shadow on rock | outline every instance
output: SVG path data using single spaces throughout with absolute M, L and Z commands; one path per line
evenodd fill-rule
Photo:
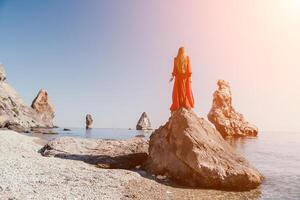
M 133 169 L 144 164 L 147 159 L 148 155 L 148 143 L 146 139 L 140 138 L 134 138 L 132 139 L 119 141 L 115 140 L 89 139 L 76 138 L 66 137 L 62 137 L 51 141 L 40 150 L 40 153 L 44 156 L 51 156 L 66 159 L 74 160 L 83 161 L 87 163 L 95 165 L 100 168 L 119 169 Z
M 76 160 L 86 162 L 86 163 L 95 165 L 100 168 L 109 169 L 133 169 L 137 167 L 138 166 L 143 165 L 146 160 L 148 156 L 146 153 L 137 153 L 125 155 L 116 156 L 100 155 L 82 155 L 58 153 L 54 157 L 62 158 L 63 159 Z

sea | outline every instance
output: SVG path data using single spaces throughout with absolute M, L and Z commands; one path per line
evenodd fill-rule
M 253 165 L 262 173 L 265 178 L 265 180 L 262 185 L 258 189 L 260 194 L 255 199 L 286 200 L 300 200 L 300 132 L 260 132 L 257 138 L 244 138 L 228 140 L 229 143 Z M 66 136 L 86 138 L 117 139 L 126 139 L 134 137 L 149 137 L 152 132 L 141 131 L 125 129 L 96 129 L 87 130 L 80 128 L 71 128 L 71 131 L 63 131 L 63 129 L 58 129 L 54 130 L 59 133 L 55 135 L 45 135 L 37 134 L 33 135 L 47 140 L 51 140 L 58 137 Z

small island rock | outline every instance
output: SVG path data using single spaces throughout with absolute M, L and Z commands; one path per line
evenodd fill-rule
M 221 133 L 223 137 L 230 137 L 251 136 L 256 136 L 259 130 L 253 125 L 249 123 L 244 119 L 243 115 L 239 113 L 233 108 L 232 103 L 232 96 L 229 84 L 228 82 L 223 80 L 219 80 L 217 84 L 218 84 L 218 90 L 216 90 L 213 96 L 213 104 L 208 116 L 209 121 L 214 124 L 217 130 Z
M 149 118 L 146 112 L 143 112 L 136 126 L 136 130 L 152 130 L 151 123 Z
M 150 138 L 149 147 L 149 156 L 146 165 L 146 170 L 157 175 L 166 175 L 180 184 L 186 186 L 231 190 L 249 190 L 255 188 L 261 184 L 263 179 L 262 175 L 253 167 L 226 142 L 222 137 L 219 132 L 214 129 L 206 120 L 197 116 L 193 111 L 182 108 L 174 112 L 168 122 L 153 133 Z
M 87 114 L 86 117 L 86 129 L 92 129 L 93 127 L 93 119 L 91 115 L 89 114 Z

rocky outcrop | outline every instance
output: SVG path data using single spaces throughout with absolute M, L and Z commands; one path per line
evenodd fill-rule
M 0 64 L 0 81 L 5 81 L 6 79 L 6 74 L 3 64 Z
M 49 124 L 42 120 L 38 112 L 25 104 L 25 103 L 15 89 L 8 84 L 6 78 L 5 71 L 2 64 L 0 68 L 0 128 L 6 128 L 14 130 L 20 132 L 26 132 L 30 131 L 30 128 L 35 127 L 49 127 Z
M 88 139 L 66 137 L 61 137 L 49 142 L 41 151 L 43 156 L 50 156 L 62 158 L 66 159 L 79 160 L 92 164 L 94 164 L 102 168 L 107 168 L 130 169 L 143 165 L 147 158 L 148 147 L 148 143 L 145 139 L 139 138 L 134 138 L 132 139 L 119 141 L 115 140 Z
M 33 101 L 31 106 L 38 114 L 40 118 L 43 122 L 45 124 L 49 127 L 53 127 L 54 124 L 53 121 L 55 115 L 54 114 L 54 108 L 52 104 L 50 102 L 48 94 L 44 89 L 41 89 L 36 97 Z
M 86 117 L 86 129 L 92 129 L 93 127 L 93 119 L 91 115 L 89 114 L 87 114 Z
M 136 129 L 139 130 L 150 130 L 152 129 L 150 120 L 146 112 L 143 112 L 136 126 Z
M 249 123 L 244 119 L 243 115 L 239 113 L 233 108 L 232 103 L 232 96 L 229 84 L 228 82 L 223 80 L 218 80 L 218 90 L 216 90 L 213 96 L 213 104 L 208 116 L 209 121 L 213 123 L 218 131 L 222 134 L 223 137 L 228 137 L 251 136 L 256 136 L 259 130 L 253 125 Z
M 150 138 L 149 147 L 149 157 L 146 163 L 146 170 L 157 175 L 164 175 L 176 181 L 182 185 L 197 187 L 208 188 L 231 190 L 249 190 L 255 188 L 260 185 L 263 179 L 262 175 L 253 167 L 240 155 L 234 151 L 234 150 L 210 124 L 202 118 L 200 118 L 191 110 L 181 109 L 174 112 L 168 122 L 153 133 Z

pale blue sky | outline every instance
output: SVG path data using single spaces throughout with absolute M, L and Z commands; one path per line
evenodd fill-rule
M 223 1 L 213 0 L 209 1 L 199 0 L 182 1 L 178 0 L 152 1 L 130 0 L 126 1 L 112 0 L 28 0 L 24 1 L 12 0 L 0 0 L 0 60 L 6 67 L 9 82 L 18 90 L 29 105 L 41 87 L 47 90 L 56 108 L 56 122 L 59 126 L 78 127 L 83 126 L 85 114 L 90 113 L 95 117 L 95 127 L 134 127 L 142 111 L 148 112 L 155 127 L 168 120 L 172 86 L 168 82 L 172 67 L 172 61 L 177 52 L 178 47 L 184 45 L 191 58 L 193 70 L 193 85 L 196 104 L 195 111 L 205 118 L 211 106 L 212 94 L 216 88 L 216 81 L 220 78 L 230 81 L 233 91 L 235 107 L 262 130 L 300 130 L 298 118 L 300 111 L 298 104 L 300 96 L 299 91 L 294 89 L 300 87 L 298 79 L 300 60 L 296 53 L 300 45 L 299 15 L 290 16 L 286 14 L 284 0 L 247 1 L 233 0 Z
M 1 29 L 0 34 L 0 60 L 6 67 L 9 82 L 19 91 L 29 105 L 40 88 L 46 88 L 56 108 L 56 121 L 59 126 L 81 126 L 84 122 L 85 113 L 91 113 L 95 119 L 95 127 L 133 127 L 143 111 L 149 112 L 150 116 L 155 115 L 160 117 L 163 112 L 167 118 L 169 98 L 158 99 L 161 92 L 153 77 L 162 77 L 162 82 L 167 85 L 168 74 L 154 73 L 155 68 L 164 64 L 166 68 L 164 72 L 168 73 L 170 58 L 177 49 L 173 49 L 165 59 L 155 60 L 162 50 L 155 48 L 161 43 L 156 40 L 160 33 L 155 24 L 140 24 L 141 20 L 134 11 L 137 7 L 132 0 L 127 3 L 119 1 L 73 1 L 63 1 L 59 0 L 47 1 L 8 1 L 1 1 L 0 20 Z M 162 102 L 167 106 L 162 112 Z M 140 27 L 142 32 L 136 32 Z M 153 117 L 153 122 L 158 121 Z M 157 106 L 161 111 L 157 112 Z

